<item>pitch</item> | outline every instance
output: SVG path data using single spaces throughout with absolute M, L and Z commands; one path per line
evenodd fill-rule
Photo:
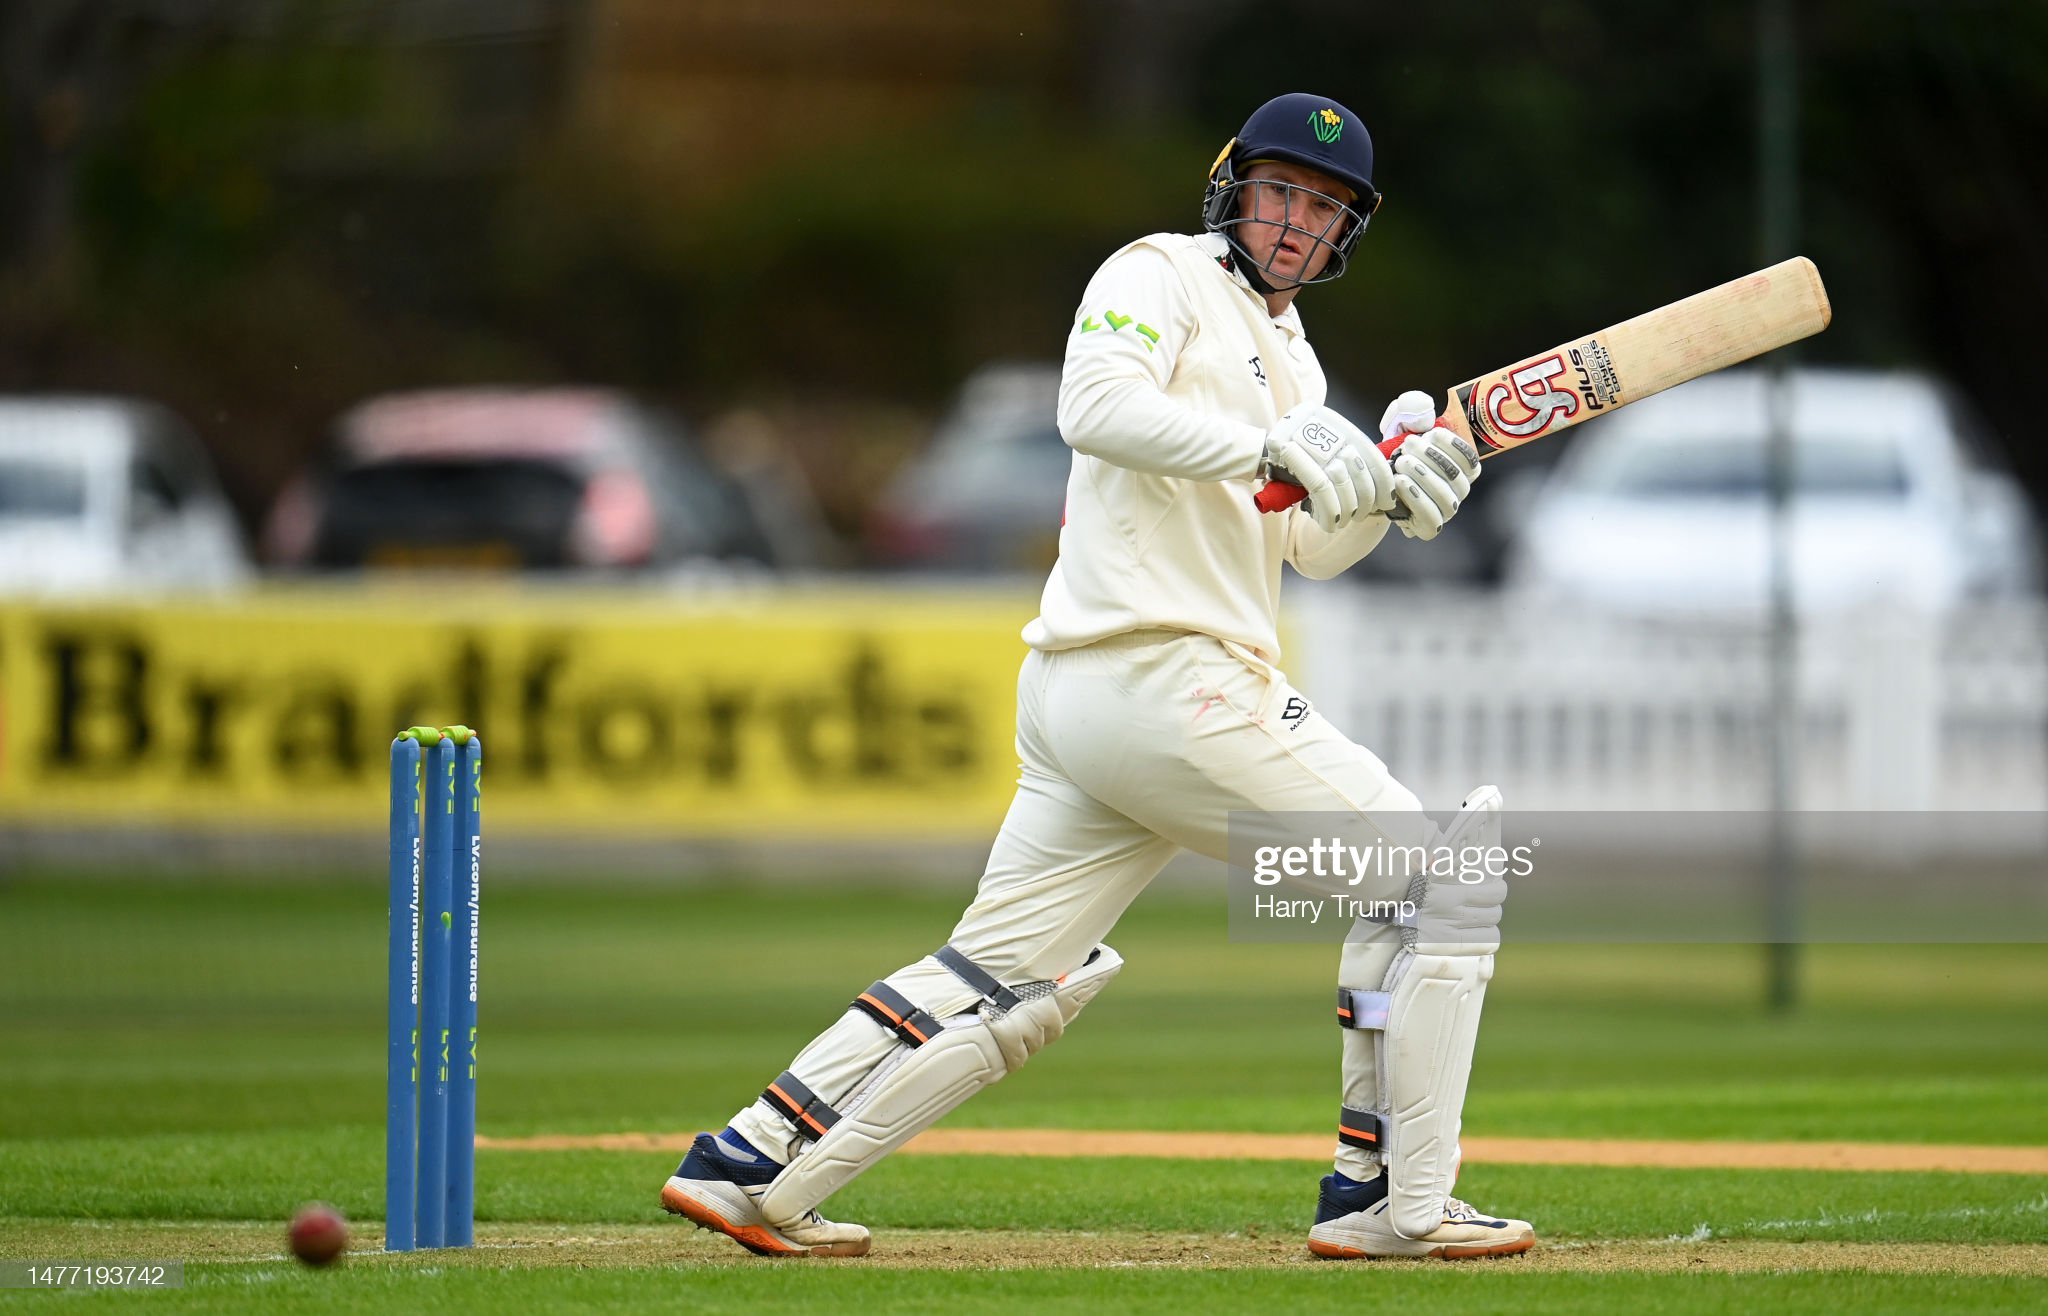
M 503 880 L 491 891 L 480 1058 L 477 1249 L 387 1257 L 369 1249 L 316 1273 L 284 1255 L 283 1226 L 297 1202 L 324 1197 L 350 1216 L 357 1248 L 376 1248 L 382 1169 L 382 888 L 370 877 L 261 883 L 200 874 L 150 881 L 28 875 L 0 887 L 0 1259 L 184 1260 L 188 1287 L 151 1299 L 172 1310 L 620 1307 L 672 1301 L 700 1310 L 1118 1307 L 1327 1309 L 1443 1299 L 1485 1310 L 2032 1309 L 2048 1271 L 2047 962 L 2036 947 L 1817 947 L 1808 952 L 1805 1009 L 1782 1020 L 1762 1012 L 1756 948 L 1506 946 L 1479 1046 L 1461 1191 L 1537 1222 L 1541 1243 L 1528 1257 L 1459 1264 L 1314 1262 L 1304 1251 L 1337 1038 L 1324 1006 L 1334 948 L 1228 945 L 1220 896 L 1159 889 L 1140 901 L 1116 935 L 1131 967 L 1059 1045 L 946 1120 L 930 1147 L 888 1161 L 833 1200 L 834 1213 L 875 1229 L 874 1255 L 854 1262 L 765 1262 L 662 1215 L 654 1194 L 675 1163 L 665 1140 L 715 1123 L 887 962 L 912 958 L 941 940 L 965 891 L 730 881 L 683 887 L 583 878 Z M 1800 1143 L 1799 1164 L 1847 1164 L 1822 1144 L 1855 1144 L 1874 1169 L 1788 1169 L 1728 1160 L 1734 1148 Z M 1586 1163 L 1619 1148 L 1704 1145 L 1705 1161 Z M 1927 1168 L 1928 1143 L 1978 1146 Z

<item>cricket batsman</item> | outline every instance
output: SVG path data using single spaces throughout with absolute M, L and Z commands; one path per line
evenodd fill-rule
M 1411 538 L 1432 540 L 1458 511 L 1480 471 L 1476 451 L 1436 423 L 1430 396 L 1403 392 L 1380 419 L 1380 437 L 1406 436 L 1390 462 L 1370 435 L 1325 405 L 1326 382 L 1295 303 L 1302 289 L 1341 277 L 1378 205 L 1369 133 L 1352 111 L 1324 97 L 1290 93 L 1259 107 L 1211 166 L 1200 235 L 1152 234 L 1111 255 L 1088 285 L 1067 341 L 1056 421 L 1073 454 L 1064 527 L 1018 683 L 1019 786 L 972 902 L 943 946 L 873 983 L 717 1134 L 701 1134 L 662 1191 L 663 1206 L 764 1255 L 861 1256 L 870 1249 L 868 1228 L 824 1219 L 817 1210 L 834 1191 L 1057 1039 L 1124 964 L 1103 940 L 1134 898 L 1181 848 L 1226 860 L 1232 811 L 1344 813 L 1397 845 L 1466 845 L 1498 837 L 1500 794 L 1476 789 L 1443 833 L 1377 758 L 1318 715 L 1278 666 L 1277 609 L 1283 562 L 1309 578 L 1330 578 L 1366 556 L 1396 523 Z M 1359 923 L 1340 958 L 1341 1098 L 1333 1171 L 1323 1179 L 1308 1248 L 1319 1257 L 1464 1257 L 1522 1252 L 1534 1243 L 1529 1223 L 1486 1215 L 1454 1197 L 1459 1121 L 1506 885 L 1418 873 L 1357 894 L 1416 903 L 1413 925 Z M 1298 507 L 1262 516 L 1252 498 L 1266 479 L 1285 479 L 1308 491 Z

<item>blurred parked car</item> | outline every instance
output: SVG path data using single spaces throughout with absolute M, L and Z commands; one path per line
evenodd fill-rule
M 884 565 L 967 572 L 1046 571 L 1055 559 L 1073 453 L 1056 430 L 1056 413 L 1060 371 L 1058 364 L 996 363 L 982 367 L 966 380 L 926 448 L 899 471 L 870 514 L 868 539 L 872 553 Z
M 1914 374 L 1812 369 L 1795 372 L 1788 383 L 1794 472 L 1788 555 L 1796 607 L 1822 611 L 1882 600 L 1936 609 L 1966 598 L 2027 592 L 2039 584 L 2038 538 L 2029 503 L 2014 479 L 1994 467 L 1971 419 L 1933 382 Z M 1761 611 L 1768 599 L 1769 522 L 1764 371 L 1747 369 L 1702 379 L 1641 402 L 1578 433 L 1549 480 L 1529 500 L 1507 560 L 1511 588 L 1636 612 Z
M 774 564 L 776 556 L 743 491 L 704 458 L 680 423 L 615 392 L 593 389 L 463 389 L 392 394 L 367 400 L 340 417 L 324 464 L 290 483 L 275 505 L 265 535 L 266 554 L 278 564 L 323 569 L 386 568 L 483 569 L 658 568 L 702 559 Z
M 183 422 L 159 405 L 133 399 L 97 396 L 17 396 L 0 398 L 0 591 L 43 594 L 131 589 L 220 589 L 246 580 L 250 567 L 232 511 L 219 486 L 207 454 Z

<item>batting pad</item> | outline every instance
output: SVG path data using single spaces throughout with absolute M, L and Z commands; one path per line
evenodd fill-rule
M 1009 990 L 1017 1004 L 1006 1010 L 985 1001 L 976 1011 L 946 1018 L 940 1031 L 920 1046 L 900 1045 L 838 1110 L 838 1119 L 818 1140 L 799 1150 L 758 1203 L 762 1214 L 772 1226 L 795 1224 L 837 1190 L 982 1089 L 998 1081 L 1063 1034 L 1065 1027 L 1124 966 L 1120 956 L 1106 945 L 1098 945 L 1085 964 L 1057 981 L 1026 984 Z
M 1438 1230 L 1457 1173 L 1460 1125 L 1487 983 L 1492 976 L 1506 882 L 1495 874 L 1469 882 L 1455 872 L 1416 874 L 1408 891 L 1418 913 L 1396 929 L 1401 940 L 1378 991 L 1339 988 L 1339 1023 L 1372 1035 L 1378 1109 L 1372 1113 L 1346 1106 L 1340 1125 L 1340 1143 L 1353 1152 L 1376 1151 L 1388 1177 L 1387 1221 L 1402 1235 L 1417 1239 Z M 1499 847 L 1501 794 L 1490 785 L 1470 792 L 1459 815 L 1439 836 L 1439 845 Z M 1347 1103 L 1359 1084 L 1347 1078 Z
M 1389 1005 L 1385 1029 L 1379 1033 L 1379 1071 L 1385 1100 L 1382 1157 L 1388 1173 L 1388 1219 L 1397 1232 L 1414 1239 L 1427 1235 L 1442 1225 L 1445 1202 L 1455 1181 L 1461 1119 L 1486 987 L 1493 973 L 1493 955 L 1419 955 L 1404 949 L 1389 970 Z

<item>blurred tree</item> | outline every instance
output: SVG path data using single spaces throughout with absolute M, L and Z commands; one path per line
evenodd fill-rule
M 93 133 L 118 113 L 143 54 L 160 50 L 175 30 L 148 23 L 142 6 L 114 0 L 26 0 L 0 7 L 0 198 L 0 268 L 40 266 L 55 258 L 60 242 L 67 236 L 73 208 L 72 167 Z
M 588 380 L 654 393 L 699 416 L 745 403 L 932 408 L 976 363 L 999 356 L 1056 356 L 1086 276 L 1116 245 L 1148 231 L 1194 227 L 1205 168 L 1251 107 L 1286 89 L 1321 89 L 1359 111 L 1374 134 L 1387 201 L 1346 283 L 1303 300 L 1330 373 L 1366 398 L 1458 374 L 1728 278 L 1754 264 L 1753 10 L 1659 0 L 1334 7 L 1302 0 L 1020 0 L 986 7 L 913 0 L 876 7 L 801 0 L 775 8 L 613 0 L 22 0 L 1 7 L 0 387 L 132 388 L 176 403 L 230 460 L 229 481 L 249 511 L 314 447 L 323 419 L 370 390 L 425 383 Z M 2048 287 L 2043 158 L 2028 148 L 2048 127 L 2048 6 L 2029 0 L 1804 0 L 1794 6 L 1801 32 L 1806 249 L 1826 272 L 1838 315 L 1807 359 L 1927 365 L 1962 383 L 1988 410 L 2037 489 L 2048 481 L 2021 389 L 2041 342 L 2035 309 Z

